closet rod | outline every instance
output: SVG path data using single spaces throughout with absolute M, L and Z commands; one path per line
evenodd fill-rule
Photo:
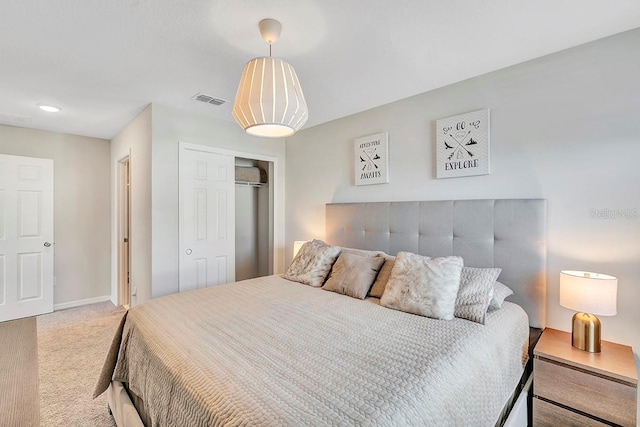
M 259 187 L 268 186 L 268 184 L 266 183 L 259 183 L 240 181 L 236 181 L 235 184 L 237 185 L 250 186 L 255 187 Z

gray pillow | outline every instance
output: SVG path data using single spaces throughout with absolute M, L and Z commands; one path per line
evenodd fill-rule
M 353 248 L 345 247 L 340 247 L 342 253 L 348 253 L 368 257 L 372 257 L 383 256 L 386 254 L 381 251 L 376 251 Z M 315 239 L 311 242 L 327 245 L 327 243 L 319 239 Z
M 504 301 L 508 296 L 513 295 L 513 291 L 508 287 L 500 282 L 496 281 L 494 285 L 493 294 L 491 301 L 489 305 L 489 311 L 496 310 L 501 308 Z
M 493 295 L 494 285 L 501 271 L 501 268 L 480 268 L 462 267 L 460 286 L 456 299 L 454 315 L 456 317 L 465 319 L 484 324 L 488 307 Z
M 382 265 L 384 262 L 384 258 L 380 257 L 360 256 L 342 251 L 333 267 L 323 289 L 361 299 L 365 298 Z
M 327 245 L 319 242 L 306 242 L 301 248 L 286 272 L 283 276 L 286 279 L 317 287 L 322 286 L 340 252 L 340 247 Z
M 369 293 L 370 296 L 378 298 L 381 298 L 384 292 L 387 283 L 391 274 L 395 260 L 395 257 L 382 253 L 385 261 L 380 270 L 373 284 Z
M 433 318 L 447 320 L 452 320 L 454 316 L 455 304 L 460 282 L 463 258 L 453 256 L 449 257 L 431 258 L 407 252 L 398 252 L 390 277 L 380 301 L 381 305 L 389 308 Z
M 341 247 L 341 253 L 346 253 L 360 256 L 365 257 L 382 257 L 385 255 L 384 252 L 367 250 L 352 248 L 345 247 Z

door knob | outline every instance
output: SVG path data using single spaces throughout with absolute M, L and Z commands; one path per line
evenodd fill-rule
M 192 254 L 192 250 L 190 249 L 188 249 L 185 251 L 187 255 L 191 255 Z
M 51 245 L 51 243 L 49 242 L 45 242 L 44 245 L 44 247 L 50 247 Z

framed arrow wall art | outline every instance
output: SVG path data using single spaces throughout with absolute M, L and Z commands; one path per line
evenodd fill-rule
M 388 142 L 388 133 L 384 132 L 355 139 L 354 144 L 355 185 L 365 185 L 387 183 L 389 182 Z
M 445 178 L 490 174 L 490 118 L 489 109 L 485 109 L 441 119 L 436 121 L 436 130 L 437 178 Z

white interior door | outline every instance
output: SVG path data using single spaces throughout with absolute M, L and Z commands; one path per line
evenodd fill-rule
M 180 277 L 179 289 L 181 292 L 235 281 L 235 161 L 233 156 L 201 151 L 181 145 L 180 154 Z
M 54 217 L 53 188 L 53 160 L 4 155 L 0 155 L 0 321 L 8 320 L 53 312 L 53 221 Z

